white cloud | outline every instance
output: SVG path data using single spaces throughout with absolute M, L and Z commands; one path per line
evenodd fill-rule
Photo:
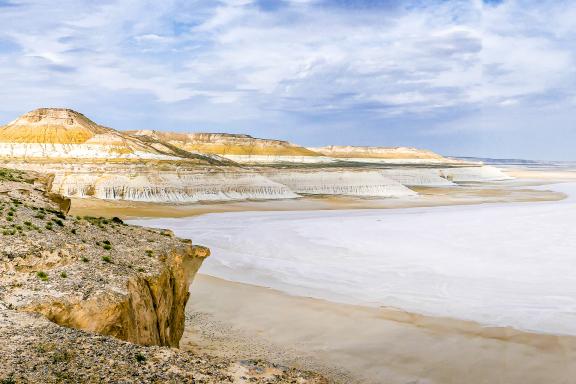
M 57 4 L 44 0 L 30 0 L 18 6 L 0 9 L 0 73 L 3 79 L 1 94 L 13 96 L 3 101 L 5 109 L 17 109 L 21 100 L 28 98 L 42 103 L 67 102 L 84 98 L 88 90 L 130 97 L 133 93 L 153 95 L 159 103 L 186 105 L 202 103 L 205 107 L 202 119 L 226 121 L 232 109 L 238 118 L 252 118 L 278 112 L 311 114 L 328 111 L 354 114 L 361 110 L 375 118 L 408 115 L 437 116 L 455 111 L 508 107 L 547 108 L 550 104 L 574 106 L 575 73 L 576 2 L 508 0 L 497 6 L 483 6 L 480 0 L 444 1 L 431 5 L 383 7 L 339 8 L 318 0 L 292 0 L 273 10 L 265 10 L 252 0 L 192 1 L 111 0 L 100 2 L 63 0 Z M 1 41 L 8 41 L 20 47 L 2 52 Z

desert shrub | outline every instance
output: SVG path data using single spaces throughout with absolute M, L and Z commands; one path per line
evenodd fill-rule
M 43 271 L 38 271 L 36 274 L 37 277 L 43 281 L 48 281 L 49 277 L 48 278 L 48 274 Z
M 124 224 L 123 220 L 117 217 L 114 217 L 110 220 L 114 223 L 119 224 Z
M 12 375 L 1 379 L 0 380 L 0 384 L 16 384 L 16 382 L 13 377 Z
M 104 256 L 103 255 L 102 260 L 107 263 L 111 263 L 112 261 L 110 257 L 108 256 Z
M 69 361 L 71 357 L 71 353 L 69 351 L 65 350 L 56 350 L 51 357 L 52 362 L 53 364 L 62 363 Z

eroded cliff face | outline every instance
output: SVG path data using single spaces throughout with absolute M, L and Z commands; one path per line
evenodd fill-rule
M 188 288 L 203 260 L 210 253 L 206 247 L 190 246 L 171 251 L 162 268 L 154 274 L 133 276 L 128 279 L 125 291 L 104 292 L 88 299 L 73 297 L 65 297 L 51 298 L 41 302 L 22 306 L 20 310 L 39 313 L 55 323 L 64 326 L 111 336 L 142 345 L 155 345 L 177 347 L 184 331 L 185 315 L 185 307 L 189 297 Z
M 299 194 L 322 195 L 339 195 L 388 198 L 386 197 L 407 197 L 416 196 L 416 193 L 398 182 L 386 176 L 377 170 L 361 169 L 342 169 L 338 168 L 322 169 L 286 169 L 282 170 L 274 169 L 263 169 L 261 170 L 268 178 L 282 184 L 286 185 L 292 190 Z
M 212 201 L 282 199 L 299 197 L 285 185 L 280 184 L 253 170 L 238 167 L 224 166 L 190 166 L 185 163 L 145 163 L 123 164 L 87 162 L 72 163 L 32 162 L 7 162 L 5 165 L 20 169 L 40 170 L 54 174 L 54 179 L 51 185 L 51 191 L 70 197 L 84 198 L 89 197 L 101 199 L 153 202 L 190 203 L 202 201 Z
M 57 324 L 116 337 L 120 339 L 145 345 L 161 345 L 177 347 L 183 332 L 185 306 L 188 299 L 188 288 L 201 263 L 209 254 L 209 250 L 173 237 L 172 233 L 124 225 L 121 221 L 96 218 L 76 218 L 67 216 L 60 209 L 63 199 L 57 199 L 45 189 L 50 179 L 13 171 L 5 171 L 20 177 L 25 181 L 0 180 L 0 221 L 3 243 L 0 266 L 0 303 L 10 308 L 41 314 Z
M 328 384 L 327 380 L 319 375 L 255 360 L 233 361 L 176 349 L 184 329 L 185 307 L 189 297 L 188 287 L 202 262 L 209 254 L 208 249 L 177 238 L 169 231 L 125 225 L 119 218 L 70 217 L 60 209 L 70 202 L 46 191 L 52 177 L 0 168 L 0 309 L 0 382 L 45 384 L 68 383 L 237 383 L 279 383 Z

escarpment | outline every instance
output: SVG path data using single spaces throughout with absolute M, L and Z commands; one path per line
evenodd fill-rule
M 184 309 L 189 296 L 188 287 L 209 250 L 173 237 L 170 233 L 124 225 L 120 219 L 110 220 L 89 217 L 83 218 L 67 216 L 61 209 L 67 200 L 46 191 L 50 178 L 42 178 L 30 173 L 4 170 L 11 180 L 0 181 L 0 221 L 3 244 L 1 255 L 0 301 L 10 308 L 42 314 L 48 319 L 60 325 L 91 331 L 144 345 L 161 345 L 177 347 L 184 328 Z
M 312 169 L 303 169 L 293 169 L 279 170 L 265 169 L 261 171 L 270 179 L 277 182 L 288 186 L 292 190 L 300 194 L 323 195 L 337 195 L 383 197 L 400 197 L 415 196 L 416 193 L 396 181 L 381 174 L 380 172 L 372 170 L 354 170 L 333 168 L 324 170 Z
M 168 231 L 126 225 L 119 218 L 74 217 L 65 214 L 69 200 L 46 191 L 53 178 L 33 173 L 0 168 L 0 301 L 0 383 L 157 383 L 214 384 L 228 382 L 327 384 L 327 380 L 317 374 L 279 366 L 259 360 L 236 361 L 177 350 L 185 322 L 185 306 L 189 296 L 188 288 L 202 262 L 210 254 L 209 249 L 175 237 Z
M 341 195 L 382 198 L 412 196 L 416 194 L 408 188 L 415 186 L 448 186 L 461 183 L 503 180 L 509 178 L 498 169 L 477 163 L 447 158 L 430 151 L 406 147 L 336 147 L 306 148 L 286 141 L 256 138 L 248 135 L 217 133 L 175 133 L 145 130 L 123 132 L 100 125 L 78 112 L 61 108 L 42 108 L 27 113 L 0 128 L 0 164 L 6 167 L 55 175 L 47 188 L 51 192 L 68 197 L 162 203 L 191 203 L 212 201 L 266 200 L 299 198 L 303 195 Z
M 189 297 L 188 288 L 203 259 L 210 254 L 207 248 L 194 246 L 176 248 L 165 256 L 165 265 L 158 271 L 152 274 L 139 274 L 128 278 L 125 291 L 104 292 L 89 298 L 79 297 L 49 298 L 41 302 L 23 306 L 21 310 L 41 313 L 48 319 L 60 325 L 95 332 L 139 344 L 178 347 L 184 330 L 184 310 Z

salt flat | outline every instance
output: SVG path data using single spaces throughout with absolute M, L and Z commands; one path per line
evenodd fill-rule
M 211 248 L 214 256 L 204 264 L 203 273 L 234 281 L 275 288 L 291 294 L 365 305 L 393 307 L 421 314 L 477 321 L 485 325 L 509 326 L 528 331 L 576 335 L 576 231 L 572 228 L 576 221 L 576 183 L 556 184 L 551 189 L 566 193 L 569 197 L 563 201 L 539 203 L 488 204 L 484 205 L 378 210 L 216 213 L 191 218 L 142 220 L 137 223 L 173 229 L 178 236 L 188 237 Z

